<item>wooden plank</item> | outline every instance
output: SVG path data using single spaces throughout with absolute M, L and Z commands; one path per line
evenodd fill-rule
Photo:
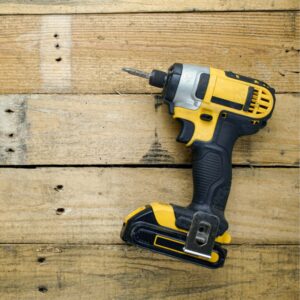
M 262 1 L 244 0 L 246 1 L 230 0 L 225 1 L 219 0 L 198 0 L 186 1 L 182 0 L 178 1 L 165 1 L 153 0 L 151 3 L 139 0 L 116 0 L 99 1 L 93 0 L 83 1 L 79 0 L 63 1 L 42 1 L 18 0 L 14 1 L 2 0 L 0 4 L 0 14 L 44 14 L 85 13 L 115 13 L 138 12 L 184 12 L 207 11 L 243 11 L 249 10 L 253 11 L 260 10 L 299 10 L 299 3 L 295 0 L 266 0 Z
M 35 169 L 1 169 L 0 178 L 0 206 L 2 212 L 0 226 L 0 242 L 6 243 L 122 243 L 119 236 L 123 219 L 126 215 L 138 207 L 154 201 L 173 203 L 184 206 L 188 205 L 192 196 L 192 185 L 191 170 L 182 169 L 136 168 L 39 168 Z M 234 168 L 233 173 L 233 184 L 226 213 L 233 239 L 233 243 L 269 243 L 273 244 L 299 243 L 299 226 L 298 169 L 282 168 Z
M 0 40 L 0 93 L 48 93 L 52 92 L 63 93 L 132 93 L 157 92 L 158 90 L 147 86 L 147 82 L 121 72 L 121 67 L 130 66 L 150 71 L 154 68 L 165 70 L 175 62 L 179 62 L 208 65 L 254 77 L 265 81 L 276 88 L 277 92 L 299 92 L 299 12 L 232 12 L 230 13 L 201 13 L 175 14 L 171 13 L 90 15 L 2 16 L 0 20 L 1 35 Z
M 41 299 L 46 296 L 52 299 L 178 299 L 186 298 L 191 299 L 294 299 L 299 298 L 299 246 L 231 246 L 225 267 L 214 271 L 174 260 L 168 257 L 126 246 L 78 246 L 56 245 L 0 245 L 0 298 L 5 299 Z
M 185 164 L 190 163 L 190 149 L 175 141 L 176 137 L 180 131 L 180 125 L 170 117 L 165 106 L 155 106 L 154 97 L 145 95 L 6 95 L 0 97 L 0 161 L 1 165 L 64 164 Z M 234 164 L 269 165 L 298 165 L 299 157 L 299 95 L 283 94 L 277 96 L 277 101 L 273 116 L 266 128 L 252 136 L 240 138 L 235 146 L 233 160 Z

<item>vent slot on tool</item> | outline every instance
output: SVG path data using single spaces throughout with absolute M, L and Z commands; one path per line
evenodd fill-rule
M 271 95 L 268 94 L 262 89 L 257 90 L 259 89 L 254 88 L 254 89 L 251 101 L 249 107 L 248 112 L 253 113 L 251 114 L 258 115 L 263 114 L 267 112 L 272 104 L 271 101 Z

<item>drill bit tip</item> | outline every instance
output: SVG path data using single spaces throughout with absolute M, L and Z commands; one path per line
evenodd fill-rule
M 150 78 L 150 74 L 143 71 L 138 70 L 133 68 L 124 67 L 123 69 L 122 67 L 122 70 L 132 75 L 148 79 Z

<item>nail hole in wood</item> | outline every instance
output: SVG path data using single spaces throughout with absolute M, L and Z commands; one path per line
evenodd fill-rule
M 59 49 L 60 47 L 61 46 L 57 43 L 55 46 L 55 48 Z
M 11 153 L 15 152 L 15 150 L 11 148 L 7 148 L 6 151 L 7 152 Z
M 55 186 L 54 190 L 59 191 L 63 189 L 63 185 L 56 185 L 56 188 Z
M 65 209 L 63 208 L 57 208 L 56 210 L 56 214 L 59 215 L 63 214 L 65 211 Z
M 49 289 L 45 286 L 39 286 L 38 289 L 38 291 L 42 293 L 46 293 L 48 290 Z
M 40 263 L 42 263 L 46 261 L 46 258 L 44 257 L 38 257 L 37 261 Z
M 59 57 L 55 59 L 57 61 L 55 62 L 60 62 L 62 59 L 63 58 Z
M 6 109 L 5 112 L 8 113 L 14 113 L 14 111 L 10 109 Z
M 7 136 L 11 138 L 14 137 L 14 133 L 10 133 L 11 134 L 7 134 L 9 135 Z
M 59 38 L 59 34 L 57 33 L 55 33 L 54 36 L 54 38 Z

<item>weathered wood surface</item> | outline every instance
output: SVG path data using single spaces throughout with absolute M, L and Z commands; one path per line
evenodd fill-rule
M 190 163 L 190 149 L 175 141 L 176 137 L 180 131 L 180 127 L 176 120 L 172 119 L 165 106 L 155 107 L 155 100 L 153 96 L 147 95 L 2 95 L 0 99 L 0 161 L 1 165 L 62 164 L 172 164 L 176 163 L 183 164 Z M 237 143 L 234 149 L 233 163 L 238 164 L 267 165 L 297 165 L 299 160 L 299 95 L 289 94 L 282 94 L 277 96 L 277 101 L 273 116 L 269 122 L 268 126 L 255 135 L 241 138 Z
M 44 297 L 55 299 L 181 299 L 264 299 L 297 300 L 299 296 L 299 246 L 229 246 L 229 255 L 224 268 L 213 271 L 170 259 L 170 258 L 131 247 L 95 245 L 91 246 L 43 245 L 0 245 L 0 298 L 5 299 L 44 299 Z
M 232 0 L 152 1 L 148 3 L 138 0 L 38 1 L 0 0 L 0 95 L 0 132 L 0 165 L 119 165 L 123 167 L 85 167 L 1 168 L 0 173 L 0 299 L 7 299 L 100 299 L 299 299 L 299 169 L 279 166 L 299 166 L 299 93 L 300 89 L 299 72 L 299 0 L 238 1 Z M 155 200 L 187 206 L 192 196 L 191 170 L 174 168 L 125 168 L 129 165 L 163 164 L 170 166 L 190 163 L 190 151 L 175 141 L 180 126 L 167 115 L 167 109 L 155 103 L 152 95 L 137 95 L 158 92 L 144 81 L 120 72 L 121 67 L 128 66 L 149 71 L 153 68 L 165 69 L 175 62 L 193 63 L 227 69 L 266 81 L 279 93 L 273 117 L 268 126 L 257 135 L 242 138 L 235 147 L 233 162 L 237 165 L 277 166 L 277 168 L 234 168 L 232 189 L 226 212 L 233 238 L 225 268 L 213 271 L 176 261 L 169 258 L 123 245 L 119 237 L 123 217 L 135 208 Z
M 243 12 L 170 14 L 166 13 L 140 14 L 76 15 L 50 15 L 42 16 L 36 15 L 4 16 L 0 17 L 0 93 L 141 93 L 159 91 L 148 86 L 147 82 L 121 72 L 121 67 L 130 66 L 149 71 L 153 68 L 166 69 L 175 62 L 181 62 L 213 66 L 218 68 L 227 69 L 266 81 L 275 88 L 277 92 L 299 92 L 299 27 L 299 12 Z
M 154 201 L 158 201 L 186 206 L 190 203 L 192 195 L 192 185 L 191 170 L 186 169 L 134 168 L 39 168 L 35 169 L 1 169 L 0 176 L 0 205 L 1 209 L 0 236 L 0 242 L 6 243 L 121 243 L 119 236 L 123 219 L 126 215 L 138 207 Z M 298 169 L 282 168 L 234 168 L 233 173 L 233 184 L 226 213 L 234 243 L 282 244 L 299 243 L 299 226 Z
M 196 0 L 188 1 L 182 0 L 168 1 L 152 0 L 151 2 L 139 0 L 110 0 L 102 1 L 92 0 L 84 1 L 80 0 L 62 1 L 45 1 L 17 0 L 13 1 L 5 0 L 0 1 L 0 14 L 50 14 L 81 13 L 114 13 L 137 12 L 183 12 L 206 11 L 238 11 L 249 10 L 253 11 L 260 10 L 295 10 L 299 9 L 299 4 L 297 0 L 268 0 L 260 1 L 246 0 L 242 1 L 238 0 Z

